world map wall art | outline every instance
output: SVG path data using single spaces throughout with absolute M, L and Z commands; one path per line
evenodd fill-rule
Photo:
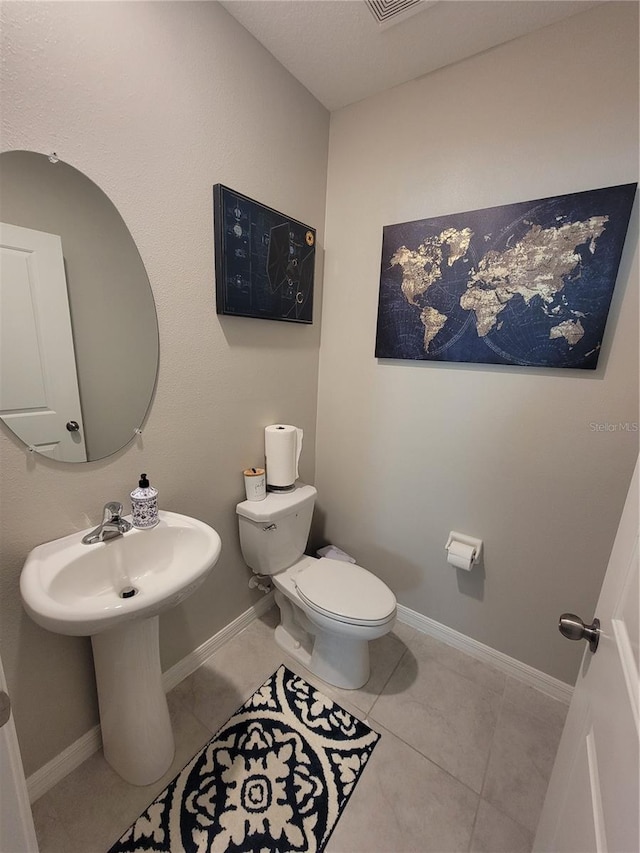
M 485 363 L 543 367 L 596 369 L 598 358 L 636 190 L 634 183 L 392 225 L 384 227 L 375 356 L 381 358 Z

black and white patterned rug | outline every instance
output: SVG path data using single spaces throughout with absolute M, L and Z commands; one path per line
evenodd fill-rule
M 378 740 L 380 735 L 282 665 L 249 699 L 186 766 L 124 834 L 108 853 L 203 853 L 227 851 L 235 853 L 285 853 L 289 851 L 322 852 Z

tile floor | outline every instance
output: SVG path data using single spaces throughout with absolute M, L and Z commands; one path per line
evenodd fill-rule
M 191 676 L 178 685 L 168 696 L 176 740 L 176 757 L 168 773 L 154 785 L 139 789 L 120 780 L 98 752 L 35 803 L 33 809 L 41 853 L 104 853 L 213 733 L 283 661 L 383 735 L 327 846 L 327 853 L 428 853 L 482 853 L 527 853 L 531 845 L 567 709 L 563 704 L 446 645 L 399 623 L 392 633 L 372 643 L 372 673 L 369 682 L 359 691 L 344 691 L 321 684 L 277 647 L 272 636 L 277 612 L 274 608 L 231 640 Z

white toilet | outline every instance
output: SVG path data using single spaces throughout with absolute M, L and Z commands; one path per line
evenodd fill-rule
M 392 629 L 396 616 L 396 598 L 386 584 L 371 573 L 355 564 L 324 558 L 304 556 L 317 492 L 314 487 L 297 482 L 293 490 L 283 493 L 269 493 L 263 501 L 243 501 L 237 505 L 241 548 L 246 563 L 256 574 L 269 576 L 275 588 L 275 598 L 282 618 L 274 634 L 278 644 L 317 676 L 330 684 L 343 688 L 358 689 L 370 678 L 368 641 L 382 636 Z

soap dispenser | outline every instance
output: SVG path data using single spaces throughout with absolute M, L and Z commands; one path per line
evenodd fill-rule
M 139 482 L 138 487 L 131 492 L 132 516 L 133 527 L 143 529 L 147 529 L 155 526 L 159 522 L 157 497 L 158 493 L 157 489 L 151 486 L 147 477 L 146 473 L 142 473 Z

